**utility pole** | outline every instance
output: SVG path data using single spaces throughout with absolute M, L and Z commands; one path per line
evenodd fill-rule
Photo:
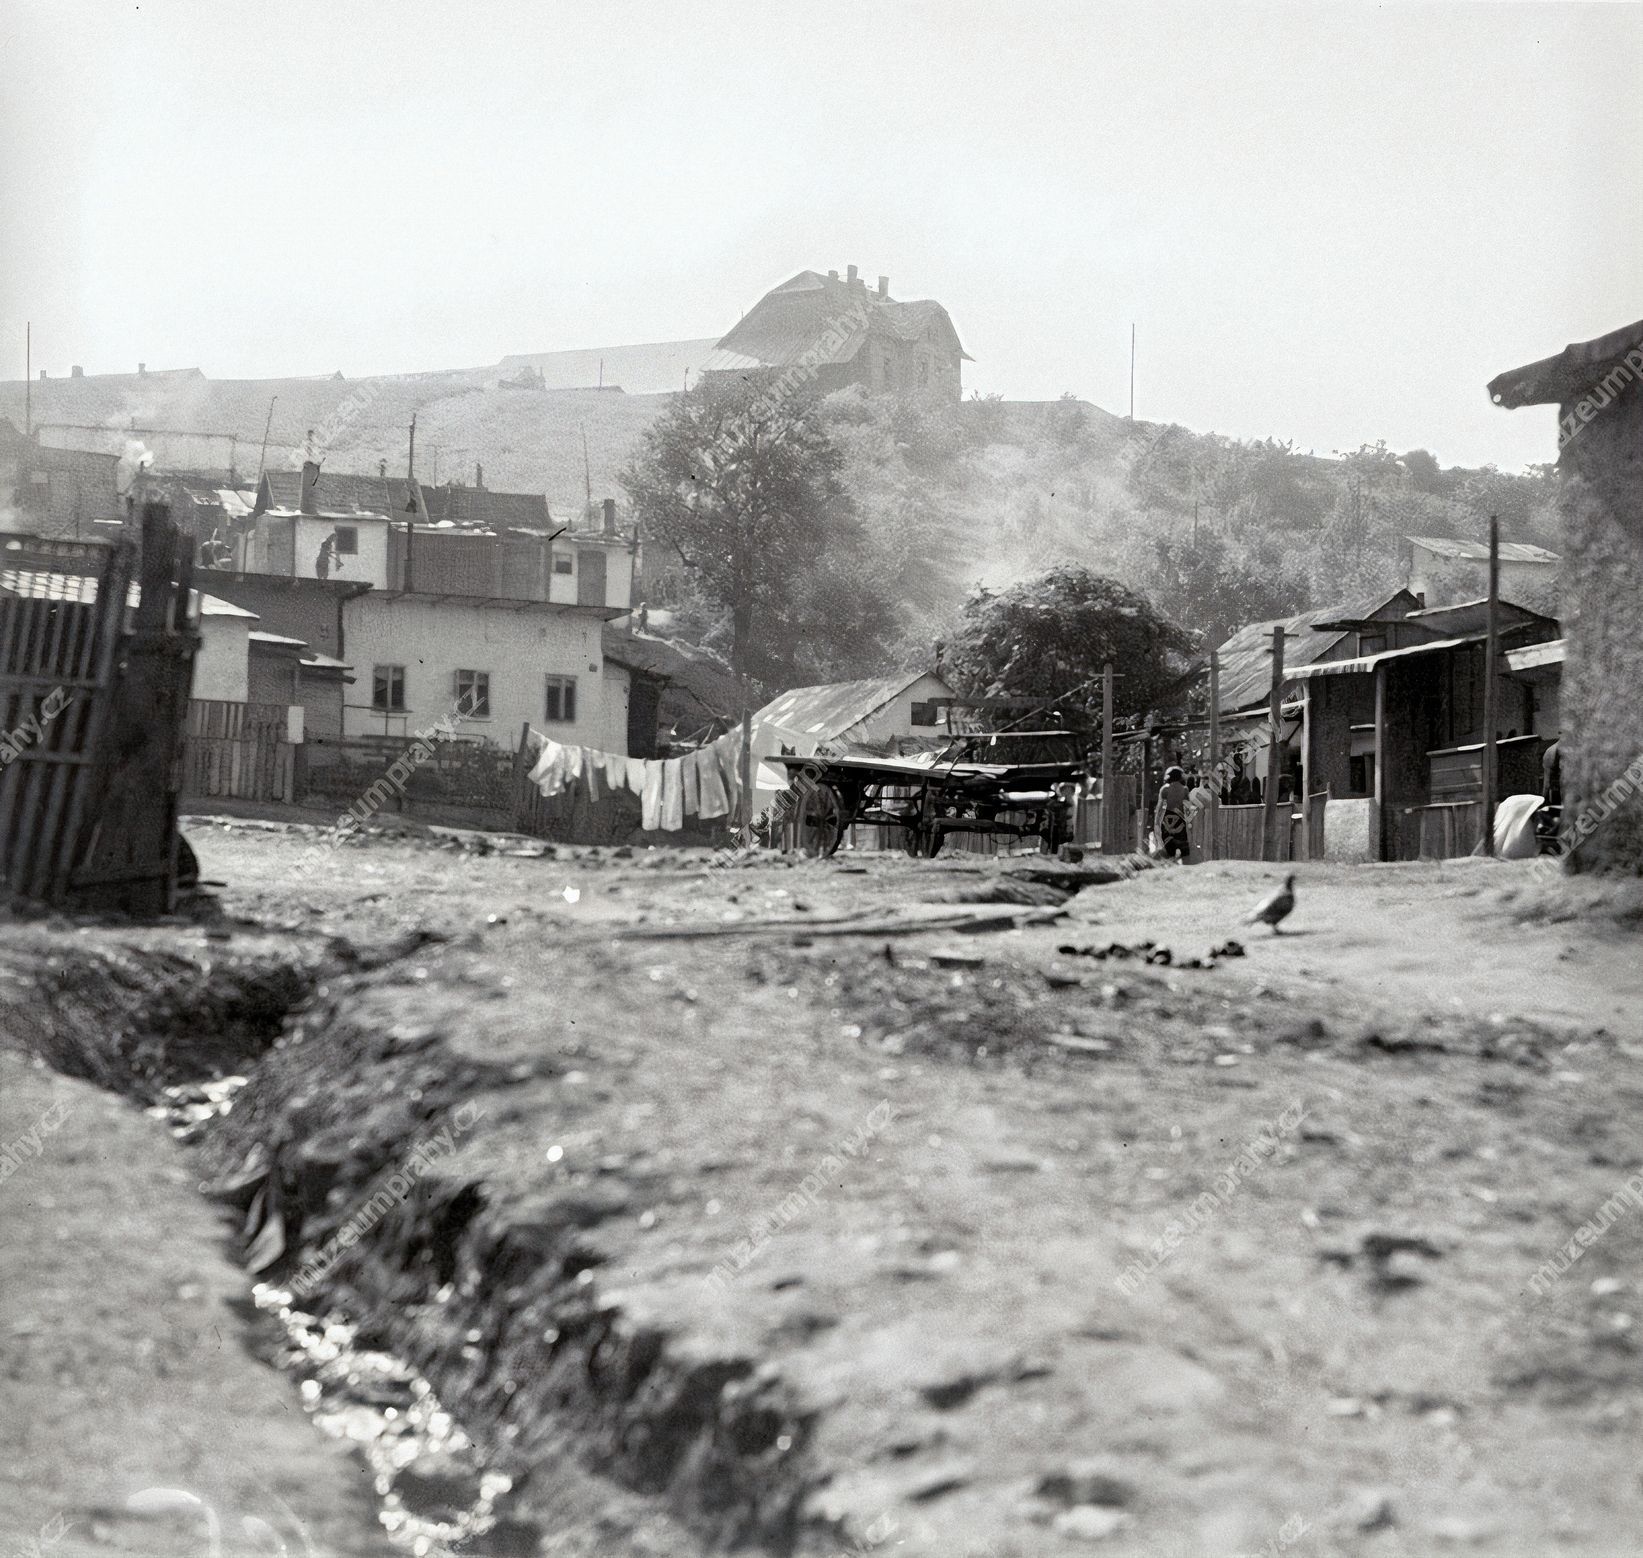
M 410 498 L 410 511 L 407 519 L 405 557 L 402 584 L 402 589 L 408 593 L 414 588 L 414 525 L 420 506 L 420 496 L 415 477 L 414 466 L 416 415 L 413 411 L 409 427 L 408 472 L 407 481 Z
M 1490 521 L 1484 680 L 1484 734 L 1481 777 L 1484 818 L 1484 843 L 1486 854 L 1496 854 L 1496 842 L 1494 818 L 1498 785 L 1498 763 L 1497 738 L 1499 691 L 1497 664 L 1499 649 L 1499 531 L 1498 516 L 1491 514 Z
M 1209 715 L 1208 750 L 1210 799 L 1206 807 L 1206 859 L 1218 858 L 1218 815 L 1220 788 L 1219 658 L 1217 648 L 1211 648 L 1209 655 Z
M 1268 735 L 1269 739 L 1263 800 L 1263 860 L 1281 860 L 1276 833 L 1277 799 L 1280 759 L 1285 630 L 1281 621 L 1273 628 L 1272 659 L 1272 672 L 1268 706 Z
M 1113 783 L 1114 778 L 1113 739 L 1114 667 L 1110 661 L 1103 666 L 1102 679 L 1101 786 L 1101 852 L 1105 854 L 1117 854 L 1115 837 Z M 1146 778 L 1143 774 L 1143 791 Z
M 31 436 L 32 376 L 32 323 L 27 321 L 26 326 L 25 410 L 25 438 Z
M 585 423 L 580 427 L 582 447 L 584 459 L 585 497 L 584 522 L 591 520 L 592 510 L 591 483 L 591 468 L 589 458 Z
M 1133 423 L 1135 416 L 1135 370 L 1136 348 L 1136 326 L 1132 321 L 1130 373 L 1129 420 Z
M 266 454 L 271 428 L 271 423 L 277 396 L 270 397 L 270 402 L 265 423 L 265 427 L 259 459 L 257 478 L 257 483 L 259 487 L 266 468 Z

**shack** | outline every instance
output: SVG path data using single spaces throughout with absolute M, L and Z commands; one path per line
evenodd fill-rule
M 1493 402 L 1507 409 L 1543 404 L 1559 405 L 1559 499 L 1569 545 L 1563 585 L 1568 605 L 1568 678 L 1561 698 L 1567 738 L 1560 748 L 1566 831 L 1572 825 L 1584 840 L 1569 856 L 1570 870 L 1643 873 L 1643 634 L 1643 319 L 1593 340 L 1571 344 L 1558 354 L 1500 374 L 1487 385 Z

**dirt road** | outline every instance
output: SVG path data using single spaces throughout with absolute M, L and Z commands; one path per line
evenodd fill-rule
M 988 1558 L 1102 1550 L 1130 1554 L 1643 1553 L 1636 1328 L 1643 1209 L 1622 1201 L 1564 1274 L 1544 1265 L 1636 1172 L 1643 975 L 1628 898 L 1536 888 L 1506 866 L 1304 869 L 1290 935 L 1237 927 L 1271 870 L 1213 865 L 1067 893 L 1004 864 L 871 858 L 712 870 L 706 853 L 562 851 L 542 859 L 388 842 L 305 860 L 302 839 L 244 826 L 195 828 L 194 843 L 238 925 L 216 957 L 252 933 L 307 949 L 383 946 L 412 929 L 433 936 L 371 966 L 338 958 L 199 1154 L 202 1178 L 261 1164 L 283 1207 L 283 1277 L 357 1223 L 386 1175 L 405 1180 L 328 1270 L 321 1291 L 426 1374 L 513 1490 L 508 1510 L 546 1554 L 869 1551 Z M 832 934 L 827 921 L 995 909 L 1001 900 L 1064 909 L 1060 921 L 1011 931 Z M 1169 948 L 1171 964 L 1102 954 L 1114 943 Z M 1182 969 L 1235 935 L 1246 955 Z M 473 1124 L 438 1146 L 463 1107 Z

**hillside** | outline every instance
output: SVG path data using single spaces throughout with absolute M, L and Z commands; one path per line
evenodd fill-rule
M 418 472 L 426 479 L 473 481 L 475 462 L 484 464 L 486 484 L 500 490 L 545 492 L 555 510 L 580 509 L 589 479 L 595 497 L 616 492 L 615 475 L 635 440 L 660 410 L 667 397 L 592 390 L 546 391 L 500 387 L 503 372 L 497 368 L 347 380 L 340 378 L 213 380 L 197 373 L 100 376 L 39 381 L 32 386 L 32 419 L 48 443 L 123 452 L 128 437 L 138 437 L 160 466 L 256 473 L 266 423 L 269 466 L 299 463 L 309 430 L 314 430 L 328 470 L 373 473 L 382 460 L 403 471 L 411 416 L 417 415 Z M 0 384 L 0 414 L 22 426 L 25 388 L 17 381 Z
M 864 664 L 888 655 L 921 661 L 973 585 L 999 588 L 1057 562 L 1082 562 L 1148 592 L 1167 613 L 1201 638 L 1223 637 L 1239 624 L 1394 588 L 1404 580 L 1408 534 L 1482 538 L 1490 513 L 1500 514 L 1504 537 L 1561 549 L 1549 469 L 1518 475 L 1442 467 L 1425 451 L 1393 452 L 1380 443 L 1325 458 L 1273 440 L 1252 442 L 1120 418 L 1069 396 L 1046 403 L 974 397 L 958 406 L 893 403 L 845 390 L 826 400 L 823 413 L 846 453 L 847 485 L 863 515 L 868 569 L 895 584 L 899 641 L 861 646 Z M 196 370 L 45 380 L 32 385 L 32 416 L 48 443 L 123 451 L 133 437 L 163 466 L 255 473 L 267 421 L 269 466 L 296 464 L 310 431 L 329 471 L 403 470 L 412 415 L 417 417 L 417 471 L 424 479 L 473 481 L 479 464 L 489 487 L 543 493 L 558 514 L 579 510 L 586 496 L 620 495 L 619 472 L 669 397 L 616 390 L 524 388 L 510 381 L 537 365 L 547 379 L 584 374 L 590 353 L 521 356 L 497 367 L 360 379 L 211 380 Z M 679 604 L 689 585 L 666 576 L 667 556 L 653 550 L 647 592 L 654 603 Z M 0 383 L 0 414 L 22 424 L 24 385 Z M 670 358 L 662 347 L 629 349 L 635 370 Z

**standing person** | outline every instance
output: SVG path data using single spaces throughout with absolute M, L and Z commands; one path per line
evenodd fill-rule
M 1154 825 L 1163 857 L 1186 861 L 1190 855 L 1187 809 L 1190 795 L 1183 770 L 1178 766 L 1171 766 L 1166 771 L 1155 810 Z

